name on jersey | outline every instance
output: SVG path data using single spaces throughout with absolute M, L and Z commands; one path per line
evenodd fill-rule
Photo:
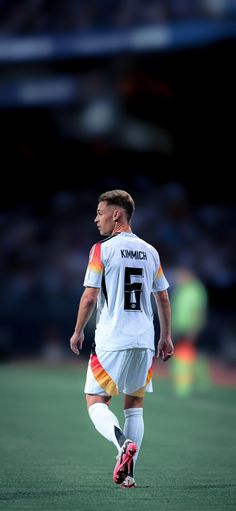
M 124 258 L 136 259 L 143 260 L 147 260 L 147 256 L 146 252 L 142 251 L 138 251 L 128 250 L 124 249 L 123 251 L 121 248 L 121 257 Z

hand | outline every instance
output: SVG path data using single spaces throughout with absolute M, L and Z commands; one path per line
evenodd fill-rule
M 157 358 L 161 357 L 163 361 L 167 361 L 174 353 L 174 347 L 171 338 L 167 338 L 165 339 L 160 339 L 158 343 L 157 352 Z
M 82 332 L 80 333 L 74 332 L 70 340 L 70 347 L 73 352 L 77 355 L 79 355 L 82 348 L 83 343 L 84 339 L 84 333 Z

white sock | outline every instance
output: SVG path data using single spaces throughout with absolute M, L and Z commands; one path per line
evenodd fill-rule
M 88 412 L 93 423 L 98 432 L 102 435 L 108 440 L 114 443 L 118 450 L 120 449 L 120 445 L 118 441 L 117 437 L 115 433 L 117 431 L 117 427 L 120 432 L 121 438 L 123 437 L 123 433 L 120 428 L 118 419 L 117 418 L 105 403 L 95 403 L 89 407 Z
M 138 450 L 133 459 L 135 465 L 138 456 L 142 441 L 144 433 L 143 409 L 144 408 L 130 408 L 124 410 L 125 419 L 124 432 L 125 437 L 131 439 L 137 444 Z

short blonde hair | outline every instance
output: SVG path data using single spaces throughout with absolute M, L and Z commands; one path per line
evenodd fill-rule
M 116 189 L 118 190 L 113 190 L 105 192 L 99 196 L 98 201 L 98 203 L 103 202 L 107 202 L 108 205 L 116 205 L 121 207 L 125 210 L 127 217 L 127 218 L 129 222 L 135 209 L 135 204 L 133 199 L 129 193 L 123 190 Z

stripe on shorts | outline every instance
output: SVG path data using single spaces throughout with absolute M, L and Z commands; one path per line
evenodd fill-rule
M 144 397 L 145 391 L 146 386 L 147 386 L 150 381 L 152 377 L 153 371 L 153 360 L 152 362 L 152 366 L 149 368 L 145 385 L 136 391 L 135 390 L 132 394 L 132 396 L 139 397 Z M 153 359 L 154 361 L 154 356 Z
M 94 377 L 99 385 L 99 386 L 103 388 L 108 395 L 113 396 L 118 395 L 118 391 L 117 387 L 115 383 L 110 376 L 105 370 L 102 366 L 96 354 L 92 354 L 90 358 L 90 363 L 91 367 Z

